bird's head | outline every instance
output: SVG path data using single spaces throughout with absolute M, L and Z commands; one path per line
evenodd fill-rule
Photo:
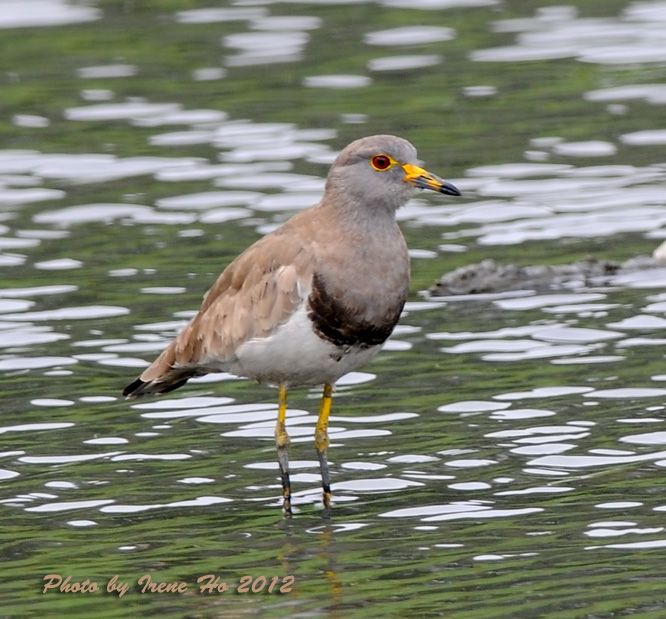
M 460 191 L 452 184 L 429 172 L 420 166 L 415 147 L 408 141 L 392 135 L 376 135 L 363 138 L 351 143 L 339 154 L 332 167 L 327 180 L 326 192 L 335 195 L 338 203 L 354 204 L 376 211 L 389 211 L 393 213 L 421 190 L 425 189 L 453 196 L 461 196 Z

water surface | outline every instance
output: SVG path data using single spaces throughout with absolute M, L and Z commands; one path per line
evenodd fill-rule
M 665 2 L 581 1 L 566 7 L 538 3 L 481 1 L 237 3 L 214 7 L 195 2 L 74 4 L 42 0 L 0 5 L 5 57 L 3 143 L 0 153 L 0 299 L 1 447 L 2 603 L 4 615 L 193 616 L 599 617 L 662 617 L 661 556 L 666 543 L 660 482 L 666 461 L 664 345 L 666 341 L 666 270 L 656 269 L 560 289 L 429 300 L 422 293 L 442 272 L 489 257 L 522 265 L 573 262 L 591 254 L 620 261 L 653 251 L 665 236 L 663 104 Z M 466 198 L 457 201 L 423 195 L 398 213 L 413 260 L 412 294 L 398 328 L 374 363 L 339 382 L 330 429 L 334 507 L 331 521 L 322 520 L 318 468 L 312 442 L 319 390 L 294 390 L 288 411 L 296 516 L 283 521 L 273 431 L 277 405 L 273 391 L 226 374 L 204 377 L 163 399 L 125 402 L 119 393 L 185 324 L 219 271 L 246 246 L 319 197 L 329 163 L 349 140 L 376 132 L 400 133 L 415 143 L 428 168 L 460 186 Z M 40 593 L 47 573 L 96 582 L 101 590 L 88 593 Z M 187 583 L 183 593 L 142 593 L 137 581 L 148 573 L 154 582 Z M 203 594 L 196 579 L 218 575 L 230 590 Z M 291 591 L 268 593 L 260 578 L 282 585 L 293 575 Z M 261 592 L 232 592 L 247 575 Z M 131 587 L 119 598 L 119 582 Z

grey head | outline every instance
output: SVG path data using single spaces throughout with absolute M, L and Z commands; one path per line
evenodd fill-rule
M 356 140 L 343 149 L 336 159 L 329 173 L 326 185 L 325 197 L 341 207 L 345 206 L 357 209 L 364 206 L 363 210 L 388 213 L 393 216 L 396 210 L 417 194 L 419 190 L 426 189 L 449 195 L 460 196 L 460 191 L 454 186 L 419 166 L 416 148 L 405 139 L 391 135 L 375 135 Z

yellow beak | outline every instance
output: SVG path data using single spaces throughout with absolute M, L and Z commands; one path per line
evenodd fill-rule
M 461 192 L 452 184 L 430 173 L 421 167 L 409 164 L 403 164 L 402 167 L 405 172 L 404 182 L 409 182 L 422 189 L 427 189 L 444 194 L 456 196 L 460 196 Z

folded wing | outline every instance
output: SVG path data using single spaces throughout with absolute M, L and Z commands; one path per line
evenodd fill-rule
M 205 296 L 201 309 L 177 337 L 139 377 L 124 389 L 123 395 L 130 397 L 169 392 L 181 386 L 190 378 L 227 370 L 235 361 L 235 351 L 244 343 L 252 339 L 266 337 L 287 320 L 306 298 L 311 288 L 314 262 L 310 245 L 295 234 L 290 239 L 290 229 L 281 228 L 279 235 L 273 234 L 266 236 L 250 247 L 228 266 Z

